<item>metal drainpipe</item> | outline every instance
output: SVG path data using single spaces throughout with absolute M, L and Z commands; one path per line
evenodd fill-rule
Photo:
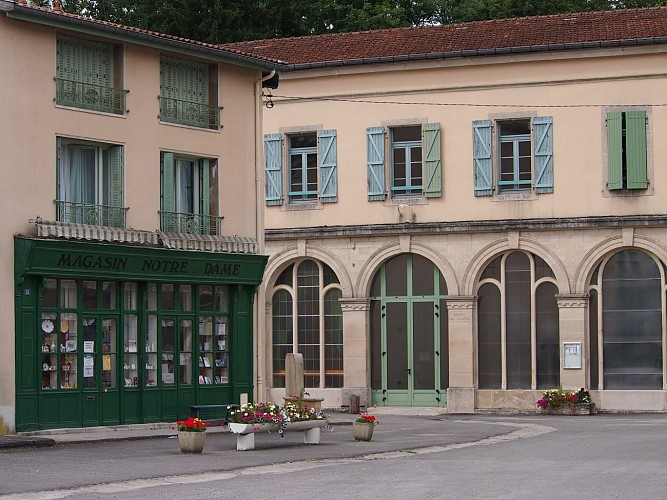
M 264 183 L 263 152 L 262 83 L 274 77 L 277 71 L 273 70 L 266 76 L 261 78 L 255 82 L 255 199 L 256 221 L 256 236 L 258 243 L 258 254 L 264 253 L 265 238 L 264 233 L 264 210 L 263 201 Z M 254 371 L 256 383 L 254 394 L 254 401 L 266 399 L 264 379 L 265 375 L 264 365 L 265 351 L 264 339 L 265 325 L 265 289 L 262 283 L 257 289 L 257 299 L 254 306 L 255 332 L 254 344 L 256 348 L 256 357 Z

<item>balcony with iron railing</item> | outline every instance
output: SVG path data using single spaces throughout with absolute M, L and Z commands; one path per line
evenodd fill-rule
M 159 119 L 164 122 L 186 125 L 203 128 L 216 129 L 220 129 L 220 107 L 159 96 L 160 106 L 160 112 Z
M 56 104 L 65 106 L 74 107 L 117 114 L 126 114 L 126 94 L 130 91 L 126 90 L 58 78 L 55 78 L 56 88 L 56 95 L 55 100 Z
M 160 211 L 161 229 L 165 232 L 172 232 L 205 235 L 221 235 L 221 222 L 224 217 L 198 214 Z
M 57 221 L 62 222 L 106 226 L 120 228 L 125 228 L 126 220 L 127 207 L 121 207 L 71 202 L 59 200 L 55 200 L 57 215 Z

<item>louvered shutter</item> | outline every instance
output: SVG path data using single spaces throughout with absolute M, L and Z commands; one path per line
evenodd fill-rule
M 265 202 L 267 206 L 282 205 L 282 147 L 281 149 L 282 139 L 281 134 L 266 134 L 264 138 L 265 174 Z
M 623 189 L 622 164 L 622 112 L 611 112 L 607 114 L 607 133 L 608 155 L 608 175 L 607 188 L 610 190 Z
M 201 159 L 199 163 L 200 163 L 200 175 L 201 197 L 201 214 L 205 216 L 210 216 L 210 163 L 208 159 Z
M 174 175 L 174 154 L 172 153 L 163 152 L 161 155 L 161 178 L 162 182 L 161 189 L 161 196 L 162 200 L 161 207 L 164 212 L 175 212 L 175 198 Z
M 492 153 L 492 125 L 490 120 L 482 120 L 480 121 L 473 121 L 473 147 L 474 191 L 475 196 L 491 196 L 493 193 L 493 176 Z
M 425 197 L 442 197 L 442 183 L 441 146 L 440 123 L 428 123 L 423 125 L 424 168 L 425 186 Z
M 318 132 L 319 144 L 319 164 L 320 186 L 320 199 L 322 203 L 326 203 L 337 202 L 337 137 L 336 130 L 324 130 Z
M 647 174 L 647 150 L 646 127 L 646 111 L 628 111 L 626 114 L 626 153 L 627 175 L 627 189 L 646 189 L 648 185 Z
M 553 167 L 553 118 L 549 116 L 537 117 L 533 120 L 535 177 L 534 186 L 536 193 L 553 193 L 554 172 Z
M 64 182 L 62 169 L 61 162 L 61 145 L 62 141 L 60 137 L 56 137 L 56 195 L 56 199 L 59 200 L 65 201 L 65 197 L 61 187 L 61 183 Z M 60 218 L 56 220 L 61 220 Z
M 110 205 L 113 207 L 123 207 L 123 146 L 112 146 L 110 149 L 110 197 Z
M 384 142 L 385 132 L 383 127 L 372 127 L 367 129 L 367 152 L 368 200 L 372 201 L 385 200 L 385 153 Z

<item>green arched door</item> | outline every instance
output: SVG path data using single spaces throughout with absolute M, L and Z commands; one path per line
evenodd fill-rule
M 376 273 L 371 290 L 371 380 L 373 405 L 445 406 L 448 383 L 448 354 L 446 292 L 446 284 L 437 267 L 430 260 L 415 254 L 402 254 L 385 262 Z

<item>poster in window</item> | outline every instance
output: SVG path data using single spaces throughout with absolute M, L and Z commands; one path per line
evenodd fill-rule
M 563 369 L 582 369 L 582 361 L 581 342 L 563 342 Z

